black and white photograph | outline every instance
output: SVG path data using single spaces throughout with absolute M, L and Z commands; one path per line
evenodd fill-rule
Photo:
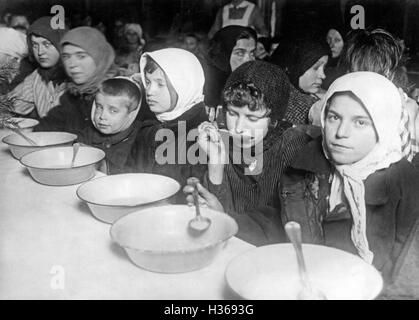
M 153 311 L 158 318 L 258 318 L 258 301 L 289 300 L 419 300 L 419 0 L 0 0 L 0 300 L 125 300 L 160 301 Z

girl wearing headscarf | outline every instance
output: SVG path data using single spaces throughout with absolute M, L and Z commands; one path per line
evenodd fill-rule
M 42 118 L 39 125 L 34 128 L 38 131 L 65 131 L 76 134 L 81 135 L 84 128 L 91 125 L 90 115 L 93 101 L 100 85 L 103 81 L 117 75 L 117 70 L 113 62 L 115 57 L 114 50 L 100 31 L 90 27 L 79 27 L 68 31 L 60 41 L 61 49 L 61 58 L 66 72 L 71 81 L 68 83 L 66 92 L 60 97 L 60 104 L 49 111 L 46 117 Z
M 140 61 L 141 78 L 146 92 L 145 98 L 150 109 L 155 115 L 156 119 L 144 121 L 137 137 L 137 141 L 132 151 L 132 171 L 162 174 L 173 178 L 184 184 L 191 174 L 202 176 L 206 166 L 197 164 L 193 165 L 187 160 L 187 150 L 196 140 L 190 138 L 190 132 L 196 129 L 200 123 L 208 120 L 203 100 L 203 88 L 205 80 L 201 64 L 194 54 L 182 49 L 169 48 L 143 54 Z
M 67 78 L 62 64 L 60 60 L 60 40 L 69 29 L 53 29 L 50 24 L 51 20 L 51 16 L 46 16 L 40 18 L 30 25 L 27 34 L 27 38 L 29 50 L 38 65 L 37 69 L 33 72 L 9 94 L 16 99 L 14 105 L 14 111 L 19 114 L 24 115 L 30 115 L 37 118 L 46 116 L 48 111 L 59 104 L 59 100 L 66 88 L 66 82 Z
M 296 124 L 308 124 L 308 114 L 311 107 L 314 103 L 320 99 L 322 93 L 321 86 L 322 82 L 325 78 L 324 71 L 325 66 L 328 60 L 328 49 L 326 43 L 321 41 L 317 41 L 310 38 L 301 38 L 294 41 L 287 40 L 277 48 L 271 57 L 271 62 L 281 67 L 287 74 L 292 85 L 305 96 L 298 95 L 298 99 L 301 103 L 296 103 L 293 109 L 289 109 L 286 116 L 289 121 Z
M 139 24 L 131 23 L 127 23 L 124 28 L 124 42 L 119 49 L 116 57 L 115 62 L 119 67 L 124 69 L 120 71 L 125 73 L 125 75 L 130 75 L 139 72 L 138 66 L 144 47 L 146 43 L 143 36 L 143 30 Z
M 419 200 L 416 193 L 419 188 L 419 174 L 409 162 L 403 158 L 399 126 L 402 110 L 402 101 L 397 88 L 386 77 L 370 72 L 354 72 L 338 78 L 327 91 L 321 113 L 321 133 L 311 134 L 311 139 L 295 158 L 281 180 L 282 210 L 281 214 L 283 222 L 295 221 L 301 224 L 304 242 L 321 244 L 334 247 L 356 254 L 382 272 L 385 282 L 384 295 L 393 298 L 405 296 L 419 298 L 419 258 L 418 254 L 419 236 L 418 222 L 419 212 Z
M 238 67 L 245 62 L 255 60 L 256 41 L 257 37 L 256 33 L 252 28 L 239 26 L 228 26 L 219 30 L 210 41 L 208 55 L 203 64 L 206 80 L 204 89 L 205 101 L 206 105 L 210 107 L 216 107 L 222 103 L 222 91 L 225 83 L 229 75 Z
M 229 137 L 225 137 L 215 124 L 206 122 L 200 126 L 199 144 L 209 157 L 208 172 L 202 184 L 197 184 L 202 202 L 217 210 L 224 211 L 233 216 L 239 224 L 238 237 L 257 245 L 285 241 L 279 213 L 281 207 L 279 190 L 281 174 L 304 143 L 304 137 L 289 130 L 291 124 L 282 120 L 286 112 L 289 92 L 286 86 L 277 84 L 287 83 L 287 76 L 279 67 L 263 61 L 246 62 L 236 69 L 227 80 L 223 94 L 224 102 L 225 122 Z M 192 192 L 195 179 L 190 179 L 184 190 L 188 194 Z M 186 200 L 193 202 L 190 194 Z

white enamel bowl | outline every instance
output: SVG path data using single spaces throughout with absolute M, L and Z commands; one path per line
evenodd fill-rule
M 112 225 L 110 233 L 113 240 L 125 249 L 126 253 L 134 264 L 140 267 L 151 271 L 163 273 L 175 273 L 186 272 L 202 268 L 212 263 L 228 240 L 237 233 L 238 229 L 237 223 L 229 215 L 206 208 L 201 208 L 202 215 L 211 219 L 211 226 L 203 233 L 197 236 L 189 232 L 188 225 L 189 221 L 195 217 L 195 208 L 187 205 L 171 205 L 144 209 L 128 215 L 118 220 Z
M 65 132 L 29 132 L 25 134 L 37 144 L 37 146 L 32 145 L 22 137 L 17 134 L 11 134 L 3 138 L 2 141 L 9 146 L 9 148 L 13 156 L 17 159 L 21 159 L 24 155 L 34 151 L 41 150 L 48 148 L 60 146 L 71 145 L 77 139 L 77 135 Z
M 73 166 L 71 167 L 73 152 L 73 146 L 61 147 L 50 148 L 29 153 L 23 156 L 20 161 L 28 170 L 34 180 L 42 184 L 54 186 L 62 186 L 78 184 L 90 179 L 95 175 L 97 165 L 105 158 L 105 153 L 101 149 L 85 146 L 80 147 Z
M 252 249 L 234 258 L 229 264 L 225 273 L 227 282 L 230 288 L 243 299 L 256 300 L 296 300 L 301 287 L 295 251 L 291 243 L 264 246 Z M 329 247 L 317 245 L 303 244 L 303 251 L 307 267 L 308 275 L 313 286 L 322 291 L 326 296 L 328 300 L 370 300 L 376 298 L 382 290 L 383 282 L 381 275 L 377 270 L 359 257 L 341 250 Z
M 118 174 L 99 178 L 86 182 L 77 189 L 77 194 L 80 199 L 86 202 L 94 217 L 106 223 L 111 223 L 123 216 L 131 212 L 150 206 L 168 204 L 168 199 L 174 195 L 179 191 L 181 186 L 176 180 L 162 175 L 139 173 L 132 173 L 128 174 Z
M 11 120 L 11 122 L 16 123 L 19 128 L 25 133 L 30 132 L 32 132 L 34 127 L 39 124 L 39 121 L 35 119 L 29 118 L 24 118 L 12 117 Z

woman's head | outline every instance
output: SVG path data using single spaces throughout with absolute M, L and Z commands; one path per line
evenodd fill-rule
M 83 85 L 95 82 L 98 78 L 103 78 L 110 67 L 113 63 L 115 56 L 113 49 L 101 32 L 96 29 L 89 27 L 78 27 L 67 32 L 61 40 L 61 56 L 65 70 L 74 83 L 78 85 Z
M 228 79 L 223 92 L 223 99 L 226 112 L 226 123 L 228 130 L 241 139 L 233 139 L 233 142 L 240 143 L 242 148 L 249 148 L 261 142 L 272 128 L 276 126 L 283 117 L 285 113 L 287 105 L 289 92 L 289 84 L 287 77 L 279 67 L 270 64 L 262 61 L 256 61 L 243 64 L 232 73 Z
M 220 69 L 226 72 L 230 72 L 233 71 L 242 64 L 246 62 L 255 60 L 254 53 L 256 49 L 256 42 L 257 36 L 255 31 L 249 27 L 235 26 L 229 26 L 219 30 L 211 40 L 209 50 L 209 56 L 215 65 Z
M 343 36 L 337 29 L 331 28 L 328 32 L 326 38 L 328 44 L 330 48 L 332 58 L 336 58 L 339 57 L 342 51 L 344 44 Z
M 380 161 L 386 157 L 401 154 L 400 124 L 401 116 L 401 99 L 397 88 L 383 76 L 370 72 L 354 72 L 339 78 L 331 85 L 325 96 L 325 103 L 323 107 L 321 123 L 323 131 L 323 143 L 326 154 L 335 165 L 350 165 L 361 162 L 372 163 Z
M 169 48 L 143 54 L 140 60 L 140 68 L 142 80 L 146 91 L 146 99 L 151 109 L 156 115 L 159 120 L 164 121 L 175 119 L 199 102 L 203 101 L 203 88 L 205 80 L 203 70 L 201 64 L 194 54 L 182 49 Z
M 45 16 L 40 18 L 31 24 L 27 32 L 30 52 L 31 51 L 39 65 L 43 68 L 48 69 L 53 67 L 58 64 L 60 57 L 60 40 L 69 29 L 53 29 L 50 24 L 51 20 L 51 16 Z
M 328 61 L 328 57 L 329 49 L 324 41 L 318 41 L 306 37 L 295 40 L 289 40 L 278 47 L 272 56 L 272 62 L 280 66 L 287 73 L 292 84 L 297 88 L 306 93 L 314 94 L 318 92 L 323 81 L 325 79 L 324 68 Z

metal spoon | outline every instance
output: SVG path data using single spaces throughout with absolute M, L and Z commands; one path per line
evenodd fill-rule
M 80 147 L 80 144 L 78 143 L 74 143 L 73 146 L 73 155 L 70 168 L 74 167 L 75 160 Z
M 292 243 L 296 253 L 299 271 L 300 281 L 301 279 L 302 288 L 298 295 L 298 300 L 327 300 L 325 294 L 312 286 L 307 274 L 306 267 L 302 250 L 302 243 L 301 228 L 299 224 L 295 222 L 291 221 L 285 225 L 285 230 L 289 239 L 290 239 Z
M 38 144 L 33 140 L 24 134 L 19 127 L 15 124 L 11 124 L 9 127 L 12 131 L 19 135 L 27 141 L 30 145 L 34 146 L 38 146 Z
M 201 216 L 200 210 L 198 196 L 197 184 L 199 182 L 194 183 L 194 189 L 193 193 L 194 203 L 196 211 L 196 217 L 189 221 L 189 228 L 196 232 L 201 233 L 207 230 L 211 224 L 211 220 L 209 218 Z

